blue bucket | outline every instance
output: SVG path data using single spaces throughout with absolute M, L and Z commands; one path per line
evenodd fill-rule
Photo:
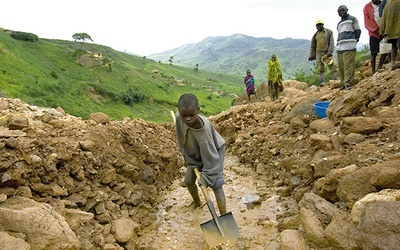
M 327 109 L 330 103 L 329 101 L 326 101 L 322 102 L 317 102 L 313 104 L 313 106 L 315 110 L 316 114 L 318 118 L 323 118 L 327 117 L 326 113 L 326 109 Z

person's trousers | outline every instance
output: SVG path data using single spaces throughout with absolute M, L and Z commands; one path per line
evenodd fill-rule
M 338 58 L 339 77 L 340 81 L 343 86 L 352 86 L 353 84 L 355 71 L 355 67 L 356 51 L 346 51 L 348 52 L 339 53 L 337 54 Z

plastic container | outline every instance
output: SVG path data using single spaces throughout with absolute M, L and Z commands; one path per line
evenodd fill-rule
M 322 102 L 317 102 L 313 104 L 316 114 L 318 118 L 323 118 L 327 117 L 326 113 L 326 109 L 327 109 L 330 103 L 329 101 L 326 101 Z

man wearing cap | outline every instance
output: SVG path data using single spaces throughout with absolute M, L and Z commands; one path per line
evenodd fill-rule
M 340 5 L 337 10 L 338 14 L 341 18 L 337 26 L 338 36 L 336 48 L 337 52 L 338 60 L 338 69 L 340 81 L 342 85 L 341 89 L 346 90 L 351 89 L 354 83 L 355 65 L 356 54 L 357 44 L 361 35 L 361 31 L 359 23 L 357 18 L 348 14 L 348 8 L 344 5 Z
M 326 64 L 329 68 L 332 75 L 332 79 L 337 80 L 337 67 L 334 61 L 332 56 L 334 48 L 334 42 L 333 33 L 330 29 L 324 28 L 324 24 L 323 20 L 317 20 L 316 23 L 317 32 L 313 36 L 311 40 L 311 45 L 310 54 L 308 60 L 311 61 L 316 60 L 316 67 L 318 71 L 320 81 L 319 85 L 321 86 L 325 85 L 325 63 L 321 60 L 326 60 Z

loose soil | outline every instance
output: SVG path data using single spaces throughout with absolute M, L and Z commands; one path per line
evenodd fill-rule
M 235 247 L 229 246 L 229 248 L 222 247 L 222 249 L 268 249 L 279 249 L 279 244 L 277 240 L 279 234 L 277 226 L 277 217 L 282 216 L 289 208 L 294 210 L 297 206 L 295 202 L 289 198 L 283 199 L 276 195 L 264 181 L 256 181 L 257 172 L 256 174 L 253 169 L 243 168 L 236 157 L 232 156 L 226 156 L 225 175 L 227 183 L 224 187 L 227 198 L 227 210 L 232 213 L 239 228 L 239 235 L 238 243 Z M 146 237 L 150 243 L 150 249 L 209 249 L 206 243 L 201 229 L 200 224 L 208 221 L 212 219 L 211 215 L 206 205 L 201 208 L 193 209 L 189 207 L 192 201 L 190 196 L 186 188 L 182 186 L 182 180 L 178 179 L 166 190 L 161 194 L 162 200 L 159 206 L 158 220 L 160 225 L 155 234 L 147 235 Z M 250 196 L 257 196 L 260 189 L 264 190 L 265 200 L 256 204 L 246 203 L 245 197 Z M 216 204 L 211 191 L 209 191 L 212 201 Z

